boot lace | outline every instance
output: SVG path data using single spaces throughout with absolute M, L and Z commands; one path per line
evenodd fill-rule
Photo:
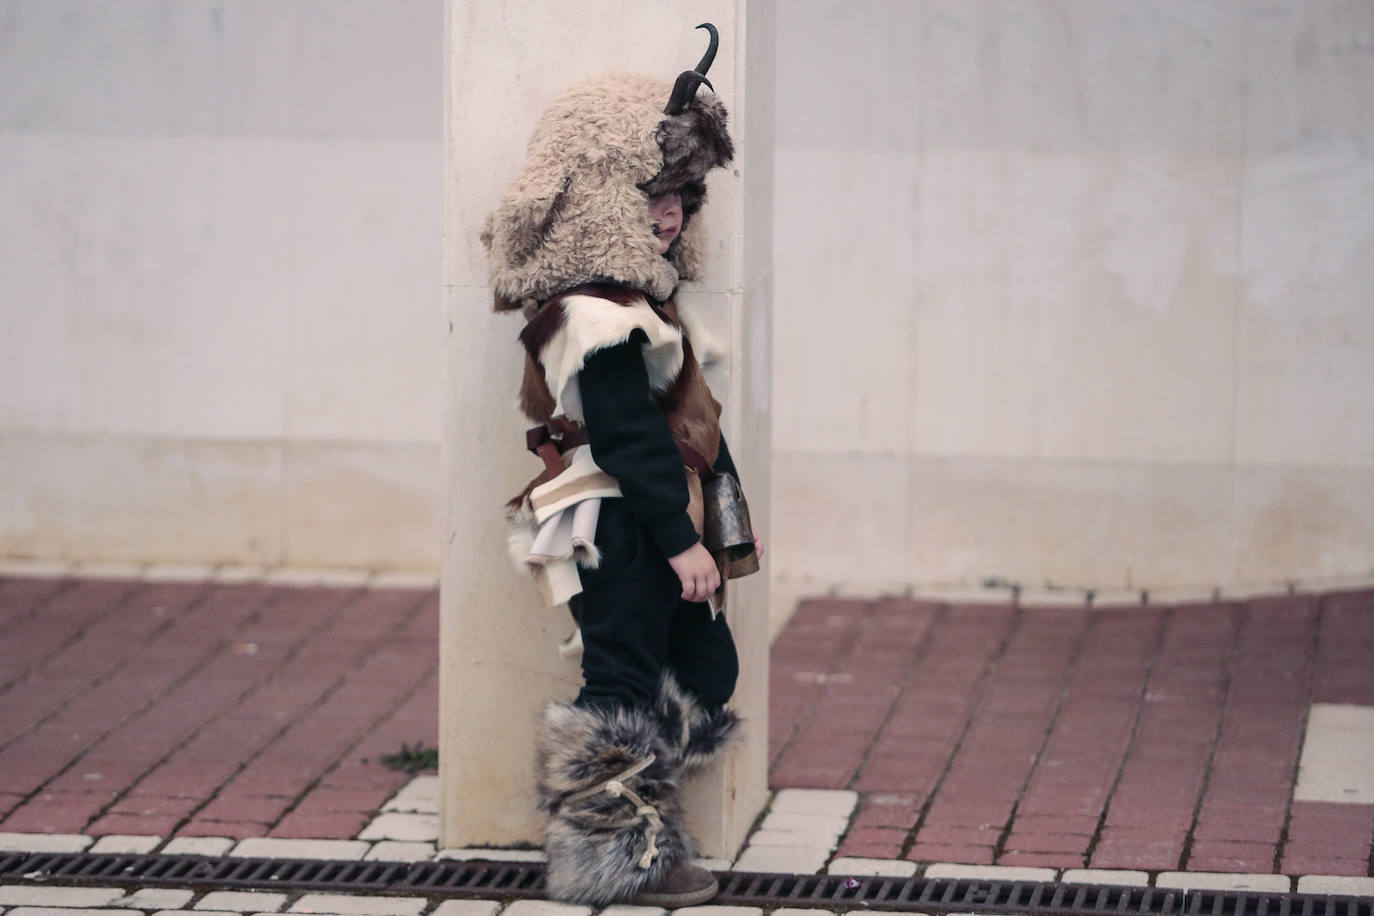
M 639 868 L 647 870 L 659 853 L 656 839 L 663 827 L 661 816 L 655 807 L 645 802 L 641 796 L 625 784 L 625 781 L 640 773 L 655 762 L 657 756 L 650 754 L 647 758 L 636 763 L 622 772 L 598 784 L 570 795 L 567 799 L 567 804 L 571 805 L 604 792 L 614 798 L 623 799 L 634 807 L 634 816 L 614 826 L 629 826 L 642 821 L 646 823 L 646 848 L 638 863 Z

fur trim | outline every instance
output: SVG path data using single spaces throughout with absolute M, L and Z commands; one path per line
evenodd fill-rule
M 725 348 L 715 336 L 708 331 L 694 308 L 684 306 L 681 302 L 676 302 L 676 308 L 678 321 L 684 334 L 690 342 L 699 366 L 706 367 L 719 362 L 725 355 Z
M 651 389 L 662 392 L 675 380 L 683 365 L 682 334 L 676 327 L 659 317 L 643 298 L 630 305 L 621 305 L 593 296 L 573 295 L 563 301 L 564 320 L 561 327 L 545 345 L 540 355 L 547 387 L 555 399 L 554 415 L 561 414 L 580 422 L 583 418 L 580 394 L 576 377 L 591 353 L 626 342 L 635 330 L 642 330 L 649 338 L 643 352 Z
M 579 568 L 597 569 L 601 560 L 600 550 L 592 543 L 580 541 L 574 545 L 574 553 L 565 561 L 543 562 L 530 562 L 539 528 L 539 524 L 523 501 L 518 508 L 507 508 L 507 542 L 508 554 L 517 571 L 529 579 L 550 606 L 564 603 L 582 590 Z
M 537 804 L 552 817 L 545 834 L 545 851 L 548 857 L 547 890 L 552 899 L 602 906 L 629 899 L 642 890 L 661 885 L 670 871 L 696 854 L 683 824 L 672 751 L 665 743 L 656 717 L 648 710 L 622 708 L 612 711 L 583 708 L 568 704 L 551 704 L 546 710 L 536 740 Z M 645 866 L 645 856 L 655 850 Z
M 662 155 L 663 168 L 644 188 L 650 196 L 687 187 L 684 204 L 695 212 L 704 196 L 704 186 L 698 187 L 710 170 L 727 165 L 733 158 L 733 145 L 726 128 L 727 114 L 724 106 L 713 93 L 703 94 L 678 116 L 664 119 L 658 126 L 656 140 Z
M 642 290 L 660 301 L 668 298 L 680 280 L 696 277 L 701 259 L 698 235 L 690 218 L 705 196 L 704 175 L 732 156 L 724 106 L 713 95 L 701 92 L 681 114 L 667 119 L 661 111 L 672 90 L 667 82 L 639 74 L 611 73 L 589 80 L 560 97 L 541 117 L 530 141 L 524 166 L 497 209 L 489 216 L 481 237 L 488 251 L 496 309 L 527 308 L 575 285 L 608 280 Z M 683 190 L 686 225 L 665 256 L 659 256 L 647 205 L 650 194 Z
M 655 708 L 665 739 L 672 747 L 682 776 L 689 776 L 713 762 L 737 735 L 741 719 L 733 711 L 722 708 L 711 712 L 678 684 L 671 673 L 665 672 L 661 680 Z

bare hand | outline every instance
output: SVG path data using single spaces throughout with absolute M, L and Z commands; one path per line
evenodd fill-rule
M 699 541 L 690 548 L 668 559 L 670 564 L 682 583 L 683 587 L 682 599 L 693 602 L 704 602 L 720 587 L 720 573 L 710 553 Z
M 763 541 L 759 537 L 756 532 L 751 529 L 751 534 L 754 540 L 755 553 L 758 559 L 762 560 L 765 550 Z

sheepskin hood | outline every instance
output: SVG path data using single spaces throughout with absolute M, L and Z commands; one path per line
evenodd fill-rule
M 536 305 L 560 292 L 585 283 L 608 282 L 632 287 L 660 300 L 668 299 L 680 280 L 696 277 L 701 259 L 700 222 L 691 218 L 704 202 L 706 172 L 730 162 L 733 152 L 724 105 L 709 91 L 700 91 L 678 115 L 663 114 L 673 86 L 652 76 L 612 72 L 592 79 L 564 94 L 541 117 L 530 141 L 524 166 L 497 209 L 489 216 L 481 238 L 488 252 L 497 311 Z M 648 211 L 649 197 L 677 190 L 683 197 L 684 227 L 665 255 L 659 255 Z

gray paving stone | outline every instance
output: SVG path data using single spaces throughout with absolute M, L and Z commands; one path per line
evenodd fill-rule
M 1064 872 L 1060 880 L 1065 883 L 1094 884 L 1117 886 L 1149 886 L 1149 875 L 1146 871 L 1102 869 L 1071 869 Z
M 370 850 L 370 844 L 364 841 L 336 840 L 297 839 L 259 837 L 242 840 L 227 854 L 234 857 L 299 858 L 316 859 L 360 859 Z
M 0 885 L 0 905 L 38 905 L 64 907 L 98 907 L 107 905 L 124 896 L 124 890 L 117 888 L 89 887 L 63 887 L 24 885 Z
M 507 906 L 500 916 L 590 916 L 592 909 L 587 906 L 544 900 L 519 900 Z
M 179 837 L 171 840 L 161 850 L 161 854 L 219 856 L 224 854 L 235 845 L 236 841 L 230 838 L 218 837 Z
M 830 863 L 827 869 L 828 873 L 834 875 L 878 876 L 891 877 L 911 877 L 915 875 L 917 865 L 913 861 L 854 857 L 838 857 Z
M 466 847 L 468 848 L 453 848 L 441 850 L 436 856 L 436 860 L 477 860 L 527 862 L 546 862 L 546 855 L 540 850 L 494 849 Z
M 1374 877 L 1353 877 L 1310 875 L 1298 878 L 1297 893 L 1335 895 L 1362 896 L 1374 897 Z
M 1051 868 L 1039 868 L 981 865 L 971 865 L 939 863 L 927 867 L 923 877 L 937 878 L 974 879 L 989 879 L 1036 882 L 1050 882 L 1056 880 L 1058 870 Z
M 179 889 L 146 888 L 135 891 L 116 901 L 112 906 L 150 910 L 161 909 L 172 909 L 185 907 L 195 896 L 194 891 Z
M 801 847 L 818 849 L 833 850 L 838 843 L 839 833 L 820 831 L 811 832 L 799 830 L 782 830 L 760 829 L 748 838 L 749 845 L 755 847 Z
M 7 911 L 4 916 L 111 916 L 111 911 L 107 909 L 94 909 L 36 906 L 19 906 Z
M 45 834 L 11 833 L 0 832 L 0 851 L 37 852 L 80 852 L 88 848 L 94 842 L 91 837 L 74 834 Z
M 90 848 L 90 853 L 120 853 L 143 854 L 151 853 L 155 849 L 163 842 L 163 838 L 158 836 L 134 835 L 106 835 L 98 839 Z
M 600 912 L 599 916 L 663 916 L 667 911 L 661 908 L 623 904 L 607 907 Z M 808 916 L 817 916 L 814 913 Z
M 688 916 L 762 916 L 763 912 L 762 908 L 735 906 L 710 905 L 681 908 L 673 912 L 677 914 L 688 914 Z
M 1291 879 L 1284 875 L 1204 872 L 1175 872 L 1161 872 L 1155 879 L 1155 887 L 1191 890 L 1251 890 L 1286 893 L 1291 891 Z
M 775 794 L 769 811 L 779 813 L 783 812 L 850 817 L 858 801 L 858 793 L 846 790 L 784 789 Z
M 1294 790 L 1294 800 L 1347 804 L 1374 804 L 1374 770 L 1367 765 L 1374 756 L 1374 707 L 1345 704 L 1316 703 L 1311 706 L 1301 756 L 1297 784 Z
M 774 810 L 768 814 L 760 825 L 759 831 L 792 831 L 810 834 L 823 834 L 837 836 L 841 835 L 848 829 L 849 815 L 813 814 Z
M 450 900 L 440 903 L 428 916 L 495 916 L 501 908 L 501 903 L 494 900 Z
M 359 896 L 343 894 L 308 894 L 293 904 L 287 912 L 294 913 L 329 914 L 333 916 L 418 916 L 428 905 L 428 899 L 415 897 L 405 897 Z
M 382 841 L 375 844 L 363 858 L 369 861 L 411 862 L 429 861 L 436 856 L 435 843 L 424 842 Z
M 239 891 L 219 891 L 209 893 L 195 904 L 195 910 L 217 910 L 247 912 L 278 912 L 284 907 L 288 899 L 286 894 L 273 892 Z
M 438 796 L 439 788 L 437 776 L 424 775 L 415 777 L 382 806 L 382 812 L 392 812 L 434 814 L 438 814 Z
M 438 815 L 419 813 L 386 812 L 375 817 L 358 835 L 358 839 L 371 841 L 382 840 L 393 840 L 413 842 L 436 841 L 438 834 Z
M 824 866 L 829 855 L 828 850 L 803 847 L 758 847 L 750 846 L 743 851 L 733 867 L 734 871 L 778 873 L 815 874 Z

